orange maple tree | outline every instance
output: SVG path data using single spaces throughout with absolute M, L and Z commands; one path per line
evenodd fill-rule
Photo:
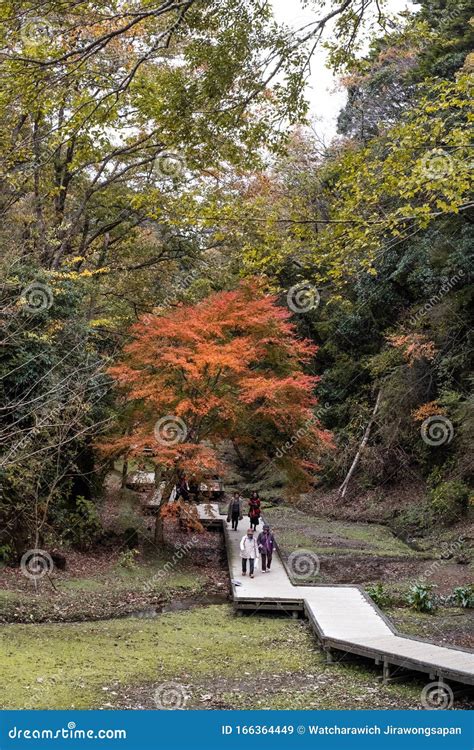
M 317 457 L 331 442 L 330 434 L 322 429 L 313 412 L 317 402 L 313 392 L 318 378 L 304 373 L 304 367 L 316 353 L 316 347 L 307 340 L 299 338 L 288 310 L 278 305 L 276 297 L 264 294 L 256 281 L 244 281 L 236 290 L 216 293 L 194 305 L 181 306 L 157 315 L 145 315 L 131 329 L 133 340 L 125 347 L 123 359 L 109 370 L 125 399 L 128 426 L 125 434 L 112 436 L 101 447 L 108 455 L 145 456 L 160 468 L 164 477 L 176 476 L 180 472 L 197 476 L 220 469 L 216 447 L 222 440 L 232 440 L 236 450 L 252 455 L 252 461 L 274 461 L 292 474 L 300 487 L 310 480 L 317 465 Z

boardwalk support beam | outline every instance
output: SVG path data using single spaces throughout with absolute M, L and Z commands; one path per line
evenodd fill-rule
M 295 615 L 299 611 L 304 611 L 326 655 L 327 664 L 335 662 L 339 653 L 371 659 L 382 666 L 382 681 L 386 682 L 406 676 L 411 672 L 421 673 L 432 682 L 437 679 L 463 685 L 474 685 L 474 651 L 451 646 L 443 646 L 421 639 L 399 633 L 360 586 L 345 584 L 294 584 L 277 550 L 271 576 L 256 575 L 255 580 L 241 579 L 240 550 L 240 535 L 232 532 L 217 504 L 197 505 L 199 518 L 205 525 L 211 521 L 220 525 L 224 532 L 230 576 L 236 584 L 232 592 L 235 609 L 259 612 L 266 610 Z

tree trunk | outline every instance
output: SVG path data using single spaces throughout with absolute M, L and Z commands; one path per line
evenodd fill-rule
M 247 463 L 237 443 L 234 439 L 232 439 L 232 443 L 233 447 L 238 459 L 238 461 L 241 467 L 245 467 Z
M 121 485 L 122 490 L 125 486 L 128 473 L 128 461 L 124 456 L 122 470 Z
M 381 389 L 378 393 L 373 411 L 370 419 L 365 431 L 358 450 L 350 468 L 343 482 L 339 488 L 338 493 L 342 500 L 344 499 L 349 483 L 356 469 L 363 451 L 368 441 L 373 423 L 374 423 L 376 415 L 380 405 L 381 397 Z
M 164 545 L 164 532 L 163 521 L 161 511 L 162 506 L 167 502 L 173 487 L 176 483 L 177 479 L 177 472 L 173 471 L 165 480 L 165 486 L 161 497 L 159 506 L 156 511 L 154 537 L 154 541 L 155 545 Z M 155 495 L 159 490 L 160 485 L 163 479 L 162 473 L 160 468 L 156 466 L 155 471 L 154 485 L 155 483 Z
M 154 545 L 164 545 L 164 538 L 163 521 L 161 515 L 161 507 L 163 503 L 163 499 L 164 493 L 160 500 L 159 506 L 156 510 L 154 534 Z M 152 497 L 153 501 L 159 491 L 162 476 L 161 469 L 157 466 L 155 466 L 154 481 L 154 489 Z
M 164 545 L 164 535 L 163 520 L 161 514 L 160 509 L 158 509 L 157 514 L 155 518 L 154 541 L 154 545 L 160 546 Z

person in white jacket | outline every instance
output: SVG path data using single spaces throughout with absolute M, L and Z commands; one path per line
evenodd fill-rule
M 249 562 L 249 568 L 250 578 L 254 578 L 255 561 L 258 557 L 259 554 L 257 542 L 254 536 L 254 531 L 250 527 L 245 536 L 242 537 L 240 544 L 240 553 L 242 560 L 242 575 L 245 576 L 247 569 L 247 559 Z

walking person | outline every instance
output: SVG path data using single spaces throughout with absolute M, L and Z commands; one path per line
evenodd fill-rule
M 262 532 L 258 535 L 257 542 L 262 561 L 262 573 L 270 572 L 272 557 L 275 545 L 275 541 L 274 536 L 268 524 L 264 523 Z
M 193 501 L 194 502 L 198 502 L 199 490 L 199 483 L 195 475 L 192 475 L 189 481 L 189 489 L 190 497 Z
M 250 524 L 251 528 L 255 531 L 260 519 L 261 511 L 261 502 L 257 491 L 252 491 L 251 496 L 249 500 L 249 512 Z
M 176 492 L 175 499 L 178 500 L 181 496 L 185 502 L 189 502 L 190 496 L 188 483 L 187 478 L 185 474 L 180 474 L 176 486 Z
M 247 560 L 249 564 L 249 572 L 250 578 L 254 578 L 255 562 L 259 555 L 257 542 L 255 538 L 253 529 L 249 528 L 246 534 L 242 538 L 240 544 L 240 553 L 242 560 L 242 575 L 245 576 L 247 571 Z
M 234 492 L 232 498 L 229 503 L 228 510 L 227 518 L 227 522 L 232 522 L 232 530 L 237 530 L 239 520 L 242 520 L 243 516 L 242 508 L 243 502 L 238 492 Z

